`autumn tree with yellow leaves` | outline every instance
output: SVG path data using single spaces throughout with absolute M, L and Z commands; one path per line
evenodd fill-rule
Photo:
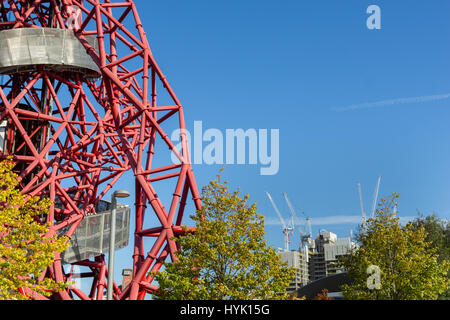
M 165 263 L 165 270 L 158 273 L 156 279 L 160 287 L 159 291 L 154 293 L 154 298 L 159 299 L 191 300 L 225 300 L 274 299 L 292 299 L 285 291 L 294 276 L 294 270 L 281 261 L 273 247 L 268 247 L 264 237 L 264 217 L 256 212 L 256 204 L 249 204 L 249 196 L 240 197 L 238 190 L 234 191 L 229 190 L 226 181 L 221 183 L 219 174 L 216 180 L 212 181 L 202 189 L 202 207 L 196 214 L 190 217 L 196 222 L 196 232 L 187 234 L 176 239 L 182 250 L 177 253 L 178 260 L 172 263 Z
M 42 217 L 47 214 L 51 203 L 48 199 L 41 199 L 37 197 L 28 199 L 21 193 L 18 187 L 19 183 L 18 176 L 13 171 L 14 163 L 9 160 L 0 162 L 0 300 L 17 300 L 32 299 L 31 295 L 24 294 L 26 288 L 36 293 L 50 297 L 53 293 L 64 289 L 67 284 L 59 283 L 47 278 L 37 282 L 44 269 L 53 263 L 56 252 L 63 252 L 67 247 L 67 240 L 64 236 L 59 238 L 55 235 L 48 238 L 49 223 L 41 223 L 38 217 Z
M 362 230 L 359 236 L 360 247 L 351 254 L 342 258 L 342 264 L 354 282 L 341 288 L 345 299 L 392 300 L 434 300 L 449 287 L 449 280 L 447 276 L 450 266 L 448 261 L 439 261 L 436 250 L 427 239 L 427 233 L 423 227 L 415 226 L 411 223 L 401 227 L 396 211 L 398 194 L 394 193 L 390 197 L 381 200 L 375 216 L 367 221 L 367 230 Z M 378 285 L 372 285 L 373 278 L 377 281 Z M 379 274 L 374 274 L 374 270 Z

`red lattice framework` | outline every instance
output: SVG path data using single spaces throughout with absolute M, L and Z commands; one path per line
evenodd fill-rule
M 8 122 L 7 143 L 1 157 L 13 155 L 20 176 L 23 193 L 29 196 L 48 196 L 54 203 L 47 218 L 52 224 L 50 234 L 62 234 L 71 237 L 85 216 L 93 212 L 96 205 L 126 172 L 133 172 L 135 181 L 135 221 L 132 282 L 122 290 L 114 283 L 114 299 L 143 299 L 157 288 L 152 275 L 160 269 L 164 261 L 178 249 L 173 237 L 183 233 L 181 225 L 185 207 L 190 193 L 196 208 L 200 208 L 201 202 L 190 162 L 182 106 L 152 55 L 136 6 L 133 1 L 125 0 L 120 2 L 88 0 L 40 0 L 32 1 L 2 0 L 0 10 L 0 29 L 53 27 L 63 29 L 68 29 L 74 5 L 81 10 L 80 22 L 75 34 L 100 69 L 103 76 L 99 79 L 90 79 L 74 72 L 57 72 L 47 68 L 1 76 L 0 89 L 0 123 Z M 91 269 L 77 276 L 92 279 L 90 291 L 85 293 L 75 285 L 52 298 L 59 299 L 103 299 L 108 273 L 103 255 L 73 264 Z M 64 271 L 59 255 L 53 264 L 44 272 L 39 280 L 49 276 L 58 281 L 71 280 L 72 273 Z M 160 182 L 171 189 L 167 209 L 156 192 Z M 180 129 L 181 151 L 176 148 L 168 134 L 175 128 Z M 157 225 L 144 227 L 145 215 L 156 216 Z M 99 42 L 97 52 L 86 40 L 86 36 L 95 36 Z M 167 98 L 168 103 L 157 104 L 157 94 Z M 157 143 L 163 145 L 168 156 L 162 157 Z M 170 162 L 170 152 L 176 156 L 180 163 Z M 45 298 L 30 291 L 37 298 Z M 152 239 L 149 246 L 146 239 Z

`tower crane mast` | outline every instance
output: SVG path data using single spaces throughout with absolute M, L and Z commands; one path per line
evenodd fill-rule
M 363 230 L 366 230 L 366 214 L 364 208 L 364 203 L 363 203 L 361 187 L 360 181 L 357 182 L 359 195 L 360 200 L 360 204 L 362 217 L 362 224 Z
M 380 185 L 381 180 L 381 176 L 379 176 L 377 182 L 376 187 L 374 193 L 372 208 L 371 214 L 371 218 L 373 218 L 376 210 L 376 208 L 378 197 Z
M 296 221 L 298 219 L 296 215 L 295 211 L 288 197 L 286 192 L 283 192 L 284 196 L 288 206 L 291 212 L 292 225 L 297 224 L 300 233 L 301 241 L 301 245 L 303 249 L 308 243 L 312 236 L 311 225 L 310 220 L 312 220 L 308 217 L 306 217 L 306 222 L 303 231 L 300 225 L 301 224 Z
M 292 217 L 291 219 L 291 223 L 290 225 L 286 225 L 285 221 L 282 216 L 271 196 L 269 192 L 266 191 L 266 194 L 270 201 L 282 225 L 282 231 L 284 235 L 285 251 L 289 251 L 290 237 L 290 235 L 294 230 L 292 223 Z
M 362 226 L 364 231 L 368 230 L 367 229 L 366 220 L 367 219 L 362 196 L 361 185 L 359 180 L 357 183 L 360 202 L 361 211 L 362 217 Z M 380 187 L 381 179 L 381 174 L 378 178 L 374 193 L 371 212 L 370 213 L 370 218 L 373 218 L 375 214 L 378 197 Z

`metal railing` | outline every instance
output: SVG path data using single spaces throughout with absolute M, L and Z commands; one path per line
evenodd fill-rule
M 108 207 L 108 211 L 105 211 L 85 217 L 77 228 L 71 240 L 69 248 L 64 251 L 61 256 L 63 264 L 68 264 L 87 259 L 91 257 L 109 252 L 110 226 L 110 218 L 111 212 Z M 130 225 L 130 206 L 117 204 L 115 246 L 116 250 L 126 247 L 129 243 Z

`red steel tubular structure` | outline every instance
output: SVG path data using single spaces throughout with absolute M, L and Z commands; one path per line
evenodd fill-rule
M 29 197 L 38 196 L 48 197 L 54 202 L 46 219 L 51 223 L 50 233 L 71 237 L 85 216 L 94 213 L 95 206 L 125 173 L 132 172 L 135 182 L 135 215 L 134 248 L 130 262 L 133 266 L 132 282 L 123 289 L 114 283 L 114 300 L 143 300 L 157 288 L 154 277 L 168 257 L 173 260 L 177 245 L 173 238 L 185 232 L 181 225 L 188 198 L 192 197 L 195 209 L 201 208 L 201 201 L 191 166 L 182 105 L 152 55 L 135 3 L 130 0 L 113 1 L 107 0 L 0 0 L 0 31 L 22 28 L 52 28 L 72 30 L 101 72 L 101 77 L 94 79 L 70 70 L 57 70 L 43 66 L 0 76 L 0 123 L 7 124 L 5 134 L 6 143 L 0 155 L 2 159 L 13 155 L 23 192 Z M 59 255 L 37 281 L 50 277 L 58 281 L 67 281 L 78 275 L 93 284 L 84 292 L 73 284 L 67 290 L 54 295 L 51 299 L 103 299 L 108 271 L 103 254 L 74 264 L 91 270 L 77 275 L 65 271 Z M 181 148 L 174 145 L 168 135 L 178 129 Z M 99 45 L 95 48 L 87 41 L 88 37 L 95 37 Z M 38 299 L 46 299 L 28 289 L 23 292 Z M 169 195 L 164 200 L 157 195 L 157 190 Z M 77 23 L 73 24 L 74 10 L 78 10 Z M 144 227 L 144 216 L 146 221 L 153 224 Z M 178 161 L 170 161 L 172 154 Z

